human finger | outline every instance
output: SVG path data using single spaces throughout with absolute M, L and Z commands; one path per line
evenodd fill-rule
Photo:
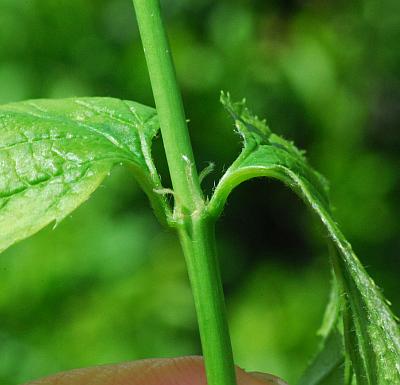
M 189 357 L 183 357 L 167 359 L 150 359 L 115 365 L 107 365 L 69 371 L 61 373 L 31 382 L 24 385 L 206 385 L 206 380 L 203 362 L 202 358 L 197 356 L 191 356 Z M 270 375 L 258 373 L 247 373 L 237 367 L 237 373 L 238 385 L 287 385 L 282 380 Z

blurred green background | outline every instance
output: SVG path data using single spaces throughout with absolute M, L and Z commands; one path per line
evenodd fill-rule
M 266 117 L 271 128 L 306 149 L 311 163 L 331 180 L 331 194 L 338 220 L 360 257 L 399 315 L 400 189 L 400 138 L 398 125 L 400 112 L 399 0 L 327 1 L 163 0 L 163 4 L 199 167 L 204 168 L 209 160 L 216 162 L 216 171 L 205 180 L 208 193 L 240 149 L 240 140 L 218 102 L 220 89 L 229 90 L 237 100 L 245 96 L 258 115 Z M 200 353 L 195 314 L 183 259 L 175 237 L 157 224 L 142 192 L 126 170 L 118 168 L 91 199 L 55 229 L 48 228 L 0 255 L 0 384 L 12 385 L 66 369 L 151 357 L 164 357 Z M 269 371 L 295 383 L 317 345 L 316 334 L 328 296 L 329 274 L 324 232 L 295 196 L 277 182 L 258 180 L 240 186 L 232 195 L 218 227 L 219 248 L 236 362 L 245 369 Z M 152 97 L 132 6 L 129 0 L 0 0 L 0 103 L 40 97 L 115 96 L 153 105 Z M 158 166 L 167 185 L 168 181 L 160 138 L 154 146 Z

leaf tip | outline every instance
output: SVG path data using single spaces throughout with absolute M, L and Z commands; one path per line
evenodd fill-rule
M 247 108 L 245 98 L 237 102 L 233 102 L 230 93 L 228 92 L 221 91 L 220 99 L 221 103 L 234 120 L 238 132 L 243 138 L 245 142 L 249 139 L 255 139 L 259 144 L 267 143 L 271 134 L 271 131 L 267 125 L 265 119 L 260 119 Z

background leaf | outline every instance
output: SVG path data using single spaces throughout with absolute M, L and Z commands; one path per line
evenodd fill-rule
M 336 328 L 331 334 L 324 339 L 323 345 L 317 356 L 314 359 L 303 375 L 298 384 L 299 385 L 345 385 L 345 378 L 343 346 L 343 337 Z
M 333 276 L 332 283 L 330 300 L 326 308 L 324 319 L 321 327 L 318 333 L 322 339 L 320 345 L 319 350 L 300 379 L 297 385 L 348 385 L 346 378 L 343 327 L 342 329 L 341 317 L 343 309 L 343 302 L 338 287 L 337 279 Z
M 302 153 L 290 142 L 269 132 L 264 123 L 247 111 L 242 103 L 238 104 L 232 103 L 229 97 L 222 96 L 222 100 L 229 113 L 235 118 L 235 125 L 244 139 L 244 147 L 242 153 L 227 171 L 218 185 L 210 203 L 210 211 L 218 215 L 231 190 L 245 180 L 256 177 L 265 176 L 281 180 L 297 193 L 312 209 L 318 215 L 337 249 L 339 257 L 334 264 L 336 273 L 346 296 L 350 322 L 345 322 L 346 349 L 350 357 L 358 385 L 388 385 L 400 382 L 400 333 L 397 323 L 381 293 L 363 267 L 332 217 L 327 196 L 327 186 L 323 178 L 307 164 Z M 258 132 L 266 132 L 263 136 Z
M 155 207 L 163 205 L 161 198 L 153 192 L 153 188 L 160 187 L 158 176 L 151 161 L 150 148 L 152 139 L 157 132 L 158 126 L 155 110 L 136 103 L 109 98 L 76 98 L 60 100 L 36 100 L 0 106 L 0 251 L 36 232 L 51 222 L 57 223 L 88 198 L 109 172 L 114 164 L 123 162 L 130 164 L 137 178 L 153 201 Z

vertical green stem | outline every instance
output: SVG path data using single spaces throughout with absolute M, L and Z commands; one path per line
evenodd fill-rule
M 236 385 L 231 343 L 226 318 L 225 304 L 220 274 L 216 255 L 213 222 L 206 218 L 192 216 L 192 221 L 180 229 L 179 233 L 186 260 L 193 293 L 195 301 L 207 377 L 208 385 Z
M 230 339 L 226 317 L 224 298 L 220 274 L 216 255 L 214 233 L 214 223 L 211 219 L 203 199 L 196 169 L 180 92 L 166 34 L 161 15 L 159 0 L 133 0 L 146 58 L 161 128 L 162 135 L 175 196 L 175 215 L 176 225 L 186 260 L 197 313 L 208 385 L 236 385 L 235 373 Z
M 197 202 L 201 200 L 201 193 L 186 121 L 181 94 L 177 83 L 175 70 L 171 55 L 168 41 L 160 11 L 160 5 L 158 0 L 133 0 L 151 81 L 154 97 L 159 118 L 162 135 L 174 190 L 177 197 L 185 209 L 193 210 Z

